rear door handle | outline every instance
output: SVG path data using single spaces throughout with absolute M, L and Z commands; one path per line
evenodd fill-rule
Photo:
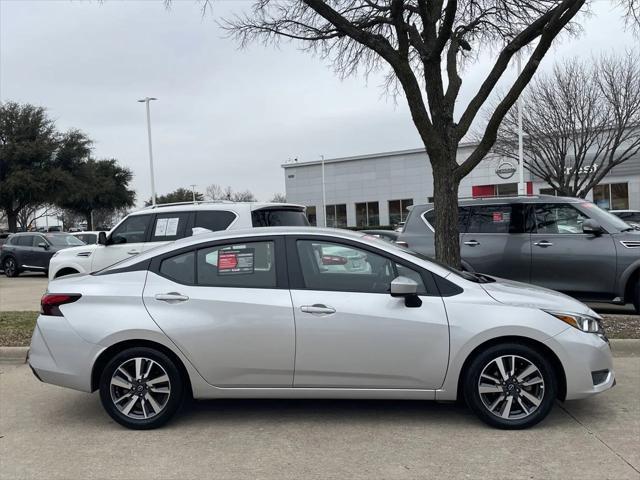
M 325 315 L 332 314 L 336 312 L 335 308 L 331 307 L 321 304 L 316 304 L 312 305 L 305 305 L 300 308 L 302 312 L 307 313 L 318 315 Z
M 480 245 L 480 243 L 478 241 L 474 240 L 468 240 L 470 241 L 465 241 L 464 244 L 468 246 L 472 246 L 472 247 Z
M 170 292 L 163 294 L 156 294 L 155 297 L 156 300 L 163 301 L 169 303 L 174 303 L 181 302 L 189 300 L 189 297 L 176 292 Z
M 533 243 L 535 244 L 533 245 L 538 246 L 544 248 L 548 247 L 553 246 L 553 243 L 545 240 L 541 240 L 541 241 Z
M 127 253 L 127 254 L 132 255 L 136 255 L 142 253 L 140 252 L 142 251 L 138 250 L 132 249 L 134 250 L 129 250 Z

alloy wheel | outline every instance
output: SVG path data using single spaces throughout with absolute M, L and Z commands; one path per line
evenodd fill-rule
M 166 406 L 171 395 L 171 384 L 166 370 L 156 361 L 143 357 L 135 357 L 127 360 L 115 369 L 111 377 L 110 386 L 111 400 L 118 410 L 127 417 L 138 420 L 150 419 L 161 413 Z
M 7 276 L 11 277 L 15 275 L 16 271 L 16 264 L 15 260 L 11 257 L 10 257 L 5 260 L 4 269 Z
M 537 366 L 525 358 L 517 355 L 505 355 L 493 359 L 483 369 L 478 382 L 478 391 L 484 407 L 492 414 L 505 420 L 518 420 L 526 418 L 535 412 L 542 402 L 545 394 L 545 385 L 542 373 Z

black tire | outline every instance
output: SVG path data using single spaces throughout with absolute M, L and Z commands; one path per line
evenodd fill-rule
M 515 343 L 506 343 L 490 347 L 475 356 L 463 375 L 463 391 L 466 402 L 482 421 L 493 427 L 504 429 L 523 429 L 535 425 L 546 417 L 554 404 L 557 394 L 557 376 L 550 362 L 536 350 L 526 345 Z M 526 370 L 527 362 L 537 368 L 537 372 L 528 375 L 521 381 L 517 381 L 518 371 Z M 500 378 L 497 361 L 502 356 L 508 379 Z M 483 370 L 490 377 L 482 377 L 483 387 L 494 388 L 498 391 L 480 394 L 480 383 Z M 516 375 L 510 375 L 511 362 L 516 362 Z M 543 382 L 525 386 L 523 384 L 537 379 L 541 377 Z M 502 402 L 496 404 L 493 413 L 489 408 L 502 397 Z M 507 406 L 512 406 L 507 413 L 508 418 L 503 418 L 502 414 L 507 410 Z M 501 382 L 495 384 L 487 378 L 495 378 Z M 535 405 L 531 398 L 540 403 Z M 495 366 L 496 373 L 491 372 Z
M 123 351 L 114 356 L 106 365 L 101 375 L 100 382 L 100 396 L 102 404 L 107 412 L 116 422 L 130 429 L 144 430 L 157 428 L 163 425 L 172 418 L 181 405 L 184 395 L 185 382 L 173 360 L 160 351 L 146 347 L 134 347 Z M 143 380 L 139 382 L 135 378 L 135 358 L 143 358 L 141 371 L 144 372 L 149 365 L 154 363 L 146 380 L 160 378 L 165 372 L 169 382 L 164 382 L 151 386 L 147 385 L 142 374 Z M 111 384 L 112 378 L 117 369 L 123 366 L 124 370 L 130 372 L 132 382 L 128 382 L 133 388 L 128 389 Z M 130 402 L 134 405 L 127 414 L 120 410 L 114 401 L 121 398 L 125 399 L 118 404 L 125 408 Z M 152 394 L 156 405 L 162 406 L 156 413 L 146 394 Z M 169 389 L 169 393 L 152 393 L 151 388 Z M 143 389 L 135 395 L 130 392 L 138 391 L 141 385 Z M 125 379 L 124 375 L 117 373 L 118 378 Z M 149 415 L 149 418 L 139 417 Z M 137 395 L 137 401 L 133 402 Z M 144 360 L 147 360 L 146 366 Z
M 3 262 L 3 269 L 6 276 L 11 278 L 13 277 L 17 277 L 20 273 L 16 259 L 12 256 L 7 256 Z
M 633 292 L 633 303 L 635 310 L 636 314 L 640 314 L 640 280 L 637 280 Z

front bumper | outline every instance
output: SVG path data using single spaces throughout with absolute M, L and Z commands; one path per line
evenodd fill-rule
M 75 332 L 64 317 L 40 315 L 33 333 L 28 358 L 29 365 L 38 379 L 43 382 L 87 392 L 91 392 L 91 367 L 95 359 L 104 347 L 87 342 Z
M 598 336 L 594 334 L 582 332 L 572 327 L 551 338 L 545 342 L 558 356 L 565 370 L 566 382 L 566 400 L 581 399 L 603 392 L 613 387 L 616 381 L 612 355 L 609 343 Z

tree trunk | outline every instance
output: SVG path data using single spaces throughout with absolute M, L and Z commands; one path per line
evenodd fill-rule
M 17 231 L 17 213 L 15 212 L 7 212 L 7 220 L 9 232 L 14 233 Z
M 93 231 L 94 229 L 92 223 L 92 218 L 91 211 L 89 211 L 84 213 L 85 218 L 87 225 L 87 230 L 89 231 Z
M 459 181 L 454 175 L 452 166 L 456 165 L 455 158 L 448 158 L 447 154 L 443 154 L 443 158 L 432 158 L 434 189 L 434 206 L 436 215 L 435 222 L 435 245 L 436 259 L 454 268 L 460 268 L 461 264 L 460 255 L 460 244 L 458 222 L 458 195 Z

